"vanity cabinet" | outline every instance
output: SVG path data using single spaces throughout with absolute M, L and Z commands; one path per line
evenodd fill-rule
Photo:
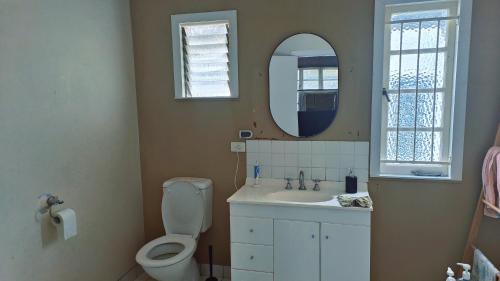
M 367 210 L 359 210 L 336 208 L 295 207 L 251 204 L 230 203 L 231 241 L 231 255 L 232 281 L 369 281 L 370 269 L 370 222 L 371 212 Z
M 319 280 L 320 270 L 320 224 L 315 222 L 307 222 L 287 220 L 274 220 L 274 281 L 281 281 L 304 280 Z
M 342 281 L 369 280 L 370 257 L 369 253 L 370 245 L 370 228 L 366 226 L 321 223 L 321 281 Z

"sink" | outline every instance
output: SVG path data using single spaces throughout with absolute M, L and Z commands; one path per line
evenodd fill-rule
M 314 191 L 310 191 L 288 190 L 284 190 L 266 194 L 265 196 L 267 199 L 279 201 L 298 202 L 310 203 L 315 202 L 322 202 L 329 201 L 333 199 L 332 195 L 327 193 Z

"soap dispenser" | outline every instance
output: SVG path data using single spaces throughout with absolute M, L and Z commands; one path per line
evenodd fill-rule
M 472 279 L 471 278 L 470 272 L 471 266 L 471 265 L 463 263 L 457 263 L 457 265 L 462 267 L 463 268 L 462 277 L 458 280 L 464 280 L 464 281 Z
M 454 273 L 450 267 L 448 267 L 447 273 L 448 277 L 447 277 L 446 281 L 456 281 L 456 279 L 454 277 Z

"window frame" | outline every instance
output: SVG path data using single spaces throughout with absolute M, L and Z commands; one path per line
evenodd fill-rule
M 239 99 L 238 72 L 238 58 L 237 35 L 237 14 L 236 10 L 228 10 L 226 11 L 221 11 L 198 13 L 183 14 L 171 15 L 171 22 L 172 43 L 173 61 L 174 83 L 174 98 L 177 100 L 188 100 L 207 99 L 211 100 L 218 99 Z M 182 51 L 182 25 L 195 23 L 212 22 L 219 22 L 222 21 L 229 21 L 228 40 L 229 73 L 228 71 L 230 96 L 200 97 L 192 97 L 186 96 L 185 92 L 184 74 L 183 67 L 184 67 Z
M 452 75 L 454 83 L 451 86 L 453 91 L 451 104 L 450 139 L 450 165 L 447 177 L 417 176 L 409 174 L 382 174 L 380 170 L 382 145 L 381 141 L 382 125 L 383 118 L 382 113 L 382 102 L 385 98 L 382 94 L 384 74 L 384 45 L 386 42 L 385 33 L 386 5 L 432 3 L 447 2 L 449 1 L 421 0 L 375 0 L 373 60 L 372 93 L 371 143 L 370 172 L 370 177 L 414 179 L 449 180 L 462 181 L 463 157 L 466 105 L 468 80 L 468 73 L 470 42 L 472 8 L 473 0 L 458 0 L 458 12 L 459 18 L 454 60 L 455 68 Z

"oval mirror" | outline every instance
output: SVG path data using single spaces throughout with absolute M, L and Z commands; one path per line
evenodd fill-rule
M 307 137 L 319 134 L 329 127 L 335 117 L 337 111 L 339 95 L 338 88 L 339 83 L 338 74 L 338 59 L 332 46 L 324 39 L 314 34 L 304 33 L 294 35 L 283 41 L 275 50 L 270 61 L 269 72 L 270 108 L 274 120 L 279 127 L 288 134 L 298 137 Z

